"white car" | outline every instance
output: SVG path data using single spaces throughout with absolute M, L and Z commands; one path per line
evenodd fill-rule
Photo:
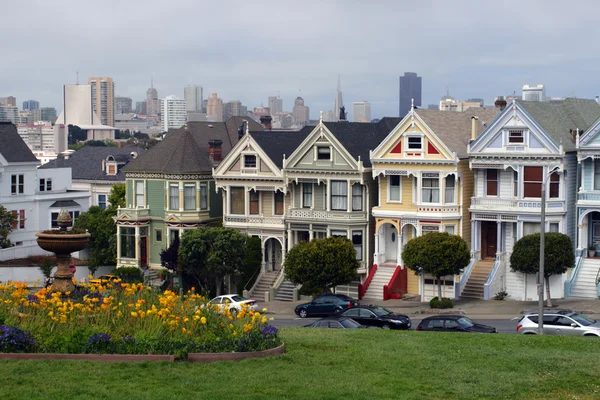
M 235 294 L 229 294 L 216 297 L 209 302 L 211 305 L 216 305 L 220 311 L 225 307 L 232 311 L 236 312 L 241 310 L 243 306 L 248 306 L 252 310 L 257 310 L 257 305 L 255 300 L 250 300 Z

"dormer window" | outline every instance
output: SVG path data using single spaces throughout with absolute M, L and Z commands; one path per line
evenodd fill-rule
M 517 143 L 521 144 L 524 143 L 524 134 L 523 130 L 509 130 L 508 137 L 508 142 L 511 143 Z
M 422 150 L 422 139 L 419 135 L 414 137 L 408 137 L 408 146 L 407 146 L 409 150 Z
M 117 173 L 117 166 L 114 164 L 108 164 L 107 167 L 107 174 L 110 175 L 116 175 Z
M 256 168 L 257 164 L 257 160 L 256 155 L 245 155 L 244 158 L 244 167 L 247 168 Z
M 320 160 L 331 160 L 331 151 L 329 147 L 317 147 L 317 159 Z

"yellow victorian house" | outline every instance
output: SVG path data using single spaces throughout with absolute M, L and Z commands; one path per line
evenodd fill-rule
M 494 109 L 469 109 L 463 112 L 412 109 L 370 155 L 373 176 L 378 182 L 378 206 L 372 208 L 372 212 L 375 222 L 374 271 L 367 280 L 370 284 L 364 297 L 379 297 L 379 291 L 393 290 L 420 295 L 423 302 L 437 295 L 437 283 L 434 277 L 426 275 L 418 276 L 404 267 L 402 260 L 403 247 L 412 238 L 431 232 L 445 232 L 462 236 L 469 244 L 471 239 L 471 226 L 469 216 L 469 208 L 474 185 L 473 174 L 469 167 L 467 148 L 470 140 L 474 139 L 499 113 Z M 447 276 L 442 279 L 442 293 L 443 297 L 456 298 L 459 294 L 457 277 Z

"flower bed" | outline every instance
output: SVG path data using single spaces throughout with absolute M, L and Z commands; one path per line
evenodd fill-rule
M 244 309 L 233 315 L 227 310 L 220 312 L 203 297 L 193 292 L 180 296 L 170 290 L 162 293 L 140 284 L 109 283 L 104 285 L 92 285 L 81 287 L 74 293 L 51 293 L 44 288 L 32 294 L 23 284 L 0 285 L 0 353 L 10 353 L 61 354 L 172 355 L 177 359 L 186 359 L 188 353 L 253 352 L 268 350 L 282 345 L 277 331 L 260 312 Z

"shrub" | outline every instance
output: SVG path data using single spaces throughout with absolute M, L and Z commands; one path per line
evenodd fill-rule
M 453 302 L 451 299 L 447 298 L 442 298 L 441 300 L 436 296 L 430 300 L 430 308 L 435 309 L 444 309 L 453 308 Z
M 50 259 L 46 257 L 45 256 L 40 267 L 39 268 L 44 276 L 44 277 L 49 278 L 50 278 L 53 267 L 52 263 Z
M 32 335 L 28 332 L 12 326 L 0 326 L 0 352 L 11 353 L 27 353 L 35 351 L 36 344 Z
M 508 293 L 504 290 L 502 290 L 497 293 L 496 294 L 494 297 L 495 300 L 503 300 L 507 298 L 508 297 Z
M 132 283 L 142 282 L 143 277 L 142 272 L 139 268 L 135 267 L 124 267 L 113 270 L 115 275 L 121 278 L 123 282 Z

